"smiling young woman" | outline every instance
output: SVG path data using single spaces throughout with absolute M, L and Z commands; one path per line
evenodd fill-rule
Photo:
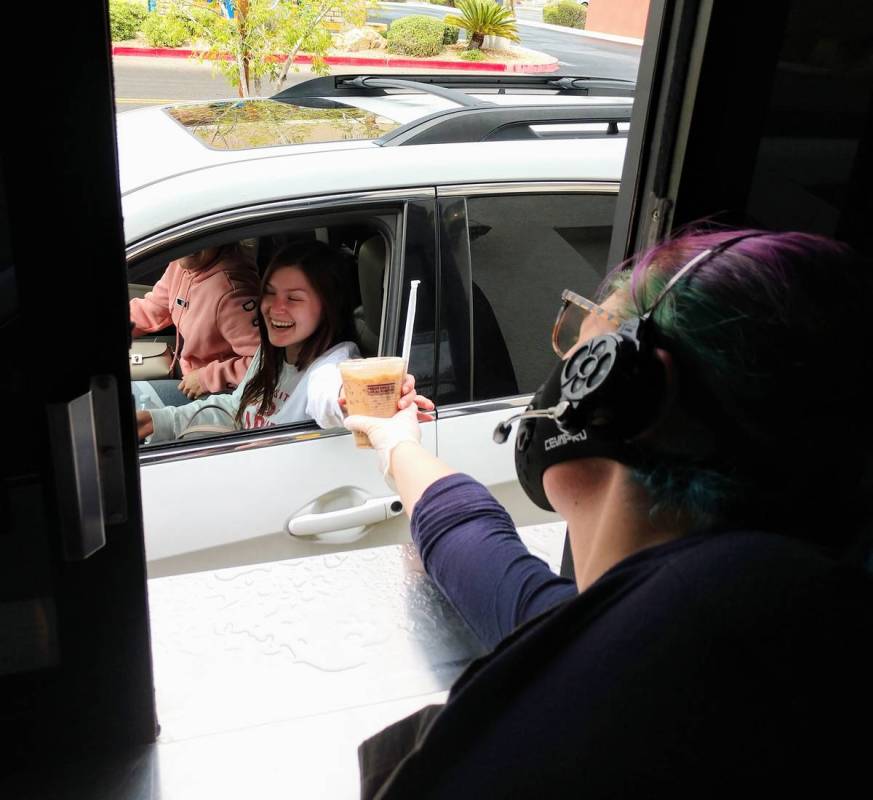
M 360 355 L 351 333 L 352 312 L 342 254 L 327 245 L 319 242 L 300 242 L 287 245 L 276 253 L 268 266 L 262 281 L 258 314 L 255 321 L 260 335 L 260 345 L 241 383 L 231 395 L 217 395 L 184 406 L 160 408 L 138 413 L 140 438 L 151 436 L 150 442 L 171 440 L 182 434 L 196 414 L 198 423 L 213 423 L 226 425 L 231 418 L 238 428 L 256 428 L 312 419 L 324 428 L 342 425 L 343 416 L 338 400 L 341 381 L 337 367 L 338 362 Z
M 313 287 L 303 270 L 295 266 L 277 268 L 264 285 L 260 307 L 262 317 L 265 322 L 270 343 L 275 347 L 285 347 L 285 359 L 287 363 L 296 364 L 303 343 L 316 332 L 321 323 L 323 306 L 321 296 Z
M 347 278 L 343 273 L 343 257 L 339 252 L 320 242 L 291 243 L 278 251 L 270 261 L 262 281 L 260 311 L 257 322 L 261 338 L 261 347 L 255 358 L 256 370 L 244 386 L 236 415 L 239 427 L 259 427 L 264 423 L 251 425 L 251 409 L 255 409 L 254 418 L 269 421 L 278 414 L 284 395 L 298 386 L 294 378 L 325 364 L 331 364 L 332 379 L 324 402 L 331 407 L 328 417 L 333 424 L 341 424 L 342 416 L 336 403 L 341 382 L 335 367 L 340 361 L 360 355 L 352 339 L 352 312 Z

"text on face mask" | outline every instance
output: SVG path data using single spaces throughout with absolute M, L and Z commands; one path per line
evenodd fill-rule
M 569 443 L 577 443 L 587 440 L 587 434 L 584 430 L 579 433 L 574 435 L 563 433 L 559 435 L 545 439 L 544 448 L 546 452 L 558 447 L 564 446 Z

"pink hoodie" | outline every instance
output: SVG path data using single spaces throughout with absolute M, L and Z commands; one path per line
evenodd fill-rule
M 171 262 L 161 278 L 144 298 L 130 300 L 130 315 L 134 324 L 133 337 L 156 332 L 172 324 L 177 327 L 176 351 L 183 375 L 199 369 L 200 384 L 209 392 L 233 391 L 242 379 L 260 343 L 256 317 L 259 288 L 257 272 L 253 264 L 242 256 L 230 255 L 219 259 L 203 271 L 193 272 L 183 269 L 177 261 Z M 183 347 L 179 354 L 180 335 Z

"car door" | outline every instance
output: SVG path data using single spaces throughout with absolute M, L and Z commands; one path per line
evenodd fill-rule
M 493 432 L 498 423 L 523 410 L 556 361 L 549 339 L 563 289 L 570 288 L 584 295 L 594 295 L 605 274 L 618 182 L 569 182 L 555 183 L 482 184 L 439 188 L 441 290 L 439 363 L 436 398 L 440 408 L 439 455 L 450 464 L 482 481 L 508 510 L 518 526 L 556 521 L 558 516 L 539 509 L 526 498 L 516 478 L 514 455 L 515 426 L 506 444 L 494 443 Z
M 408 524 L 400 503 L 379 474 L 373 451 L 355 448 L 345 428 L 321 430 L 311 421 L 270 428 L 244 431 L 193 441 L 141 448 L 140 458 L 146 550 L 151 577 L 408 541 Z M 379 354 L 399 354 L 401 321 L 405 318 L 408 281 L 419 279 L 417 323 L 410 364 L 422 391 L 432 393 L 436 299 L 434 189 L 290 201 L 234 211 L 207 221 L 197 220 L 129 247 L 130 281 L 137 284 L 155 266 L 218 240 L 265 241 L 279 233 L 288 238 L 303 234 L 328 237 L 343 226 L 368 223 L 385 240 L 381 327 L 376 333 Z M 423 426 L 423 445 L 436 451 L 435 425 Z M 295 535 L 289 534 L 288 522 L 294 520 Z

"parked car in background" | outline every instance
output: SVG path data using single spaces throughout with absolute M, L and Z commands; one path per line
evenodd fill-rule
M 548 334 L 564 287 L 591 294 L 604 276 L 632 101 L 633 84 L 589 78 L 426 76 L 333 76 L 307 81 L 272 98 L 184 104 L 135 110 L 117 116 L 119 163 L 131 297 L 147 292 L 170 260 L 205 247 L 237 241 L 248 248 L 261 271 L 280 245 L 293 239 L 318 239 L 347 252 L 358 343 L 363 355 L 398 355 L 409 281 L 420 280 L 410 369 L 421 391 L 437 402 L 437 422 L 423 426 L 426 445 L 448 462 L 485 482 L 521 525 L 550 519 L 525 498 L 515 479 L 512 446 L 492 443 L 494 425 L 526 404 L 548 370 L 551 352 Z M 321 430 L 312 421 L 141 448 L 141 478 L 149 572 L 154 576 L 407 541 L 408 523 L 373 466 L 373 452 L 355 449 L 345 429 Z M 287 523 L 306 517 L 306 535 L 290 535 Z

